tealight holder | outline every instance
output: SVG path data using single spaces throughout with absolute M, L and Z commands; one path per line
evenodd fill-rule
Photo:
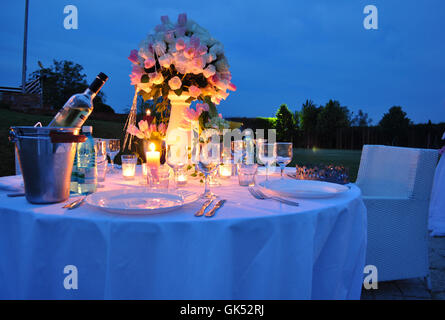
M 122 173 L 124 180 L 133 180 L 135 177 L 135 173 L 136 169 L 137 159 L 136 155 L 123 155 L 121 156 L 122 168 Z
M 219 166 L 219 176 L 223 179 L 229 179 L 232 175 L 232 164 L 230 163 L 224 163 Z
M 176 180 L 176 185 L 179 186 L 183 186 L 187 184 L 187 175 L 186 171 L 182 168 L 180 169 L 178 169 Z

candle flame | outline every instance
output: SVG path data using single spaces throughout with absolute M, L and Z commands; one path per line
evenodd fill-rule
M 147 109 L 146 111 L 146 115 L 149 116 L 151 113 L 150 109 Z
M 151 152 L 155 151 L 155 144 L 154 143 L 150 143 L 149 147 L 150 151 L 153 151 Z

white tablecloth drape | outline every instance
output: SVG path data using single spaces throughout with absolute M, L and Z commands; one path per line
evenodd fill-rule
M 5 191 L 0 191 L 0 298 L 5 299 L 360 299 L 366 248 L 366 210 L 361 198 L 360 190 L 354 186 L 346 194 L 330 199 L 300 200 L 300 207 L 292 207 L 270 200 L 255 200 L 234 178 L 229 181 L 223 179 L 221 187 L 214 187 L 215 192 L 228 201 L 214 218 L 196 218 L 193 214 L 199 207 L 199 203 L 192 204 L 177 211 L 152 216 L 126 216 L 106 213 L 86 205 L 70 211 L 61 208 L 63 204 L 31 205 L 23 198 L 8 198 Z M 78 273 L 78 288 L 67 290 L 64 286 L 64 267 L 74 265 Z M 107 189 L 126 187 L 115 177 L 108 180 Z M 189 182 L 187 189 L 202 191 L 203 185 L 192 186 Z
M 445 236 L 445 154 L 442 154 L 439 161 L 438 165 L 436 168 L 434 179 L 431 196 L 429 212 L 429 228 L 432 236 Z M 444 136 L 445 139 L 445 133 Z

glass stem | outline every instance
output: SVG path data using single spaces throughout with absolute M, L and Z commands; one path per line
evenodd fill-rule
M 268 181 L 268 176 L 269 166 L 270 165 L 266 164 L 266 181 Z
M 177 182 L 178 177 L 177 170 L 176 168 L 172 171 L 174 171 L 174 184 L 173 186 L 175 191 L 178 187 Z
M 209 184 L 209 174 L 206 174 L 205 177 L 205 185 L 204 196 L 206 196 L 210 193 Z
M 114 157 L 110 157 L 111 166 L 111 170 L 113 173 L 114 169 Z
M 283 179 L 284 165 L 280 164 L 281 174 L 281 179 Z

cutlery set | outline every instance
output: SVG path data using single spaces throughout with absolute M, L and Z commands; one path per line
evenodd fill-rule
M 205 213 L 205 210 L 213 203 L 214 199 L 210 199 L 204 202 L 204 203 L 198 212 L 194 213 L 196 217 L 200 217 L 204 215 L 206 217 L 213 217 L 218 209 L 222 207 L 226 201 L 227 200 L 220 200 L 216 203 L 214 207 Z
M 249 192 L 250 192 L 253 197 L 259 200 L 265 200 L 270 199 L 292 206 L 299 206 L 299 203 L 297 202 L 291 201 L 280 197 L 267 195 L 260 190 L 259 189 L 255 189 L 252 187 L 248 187 Z

